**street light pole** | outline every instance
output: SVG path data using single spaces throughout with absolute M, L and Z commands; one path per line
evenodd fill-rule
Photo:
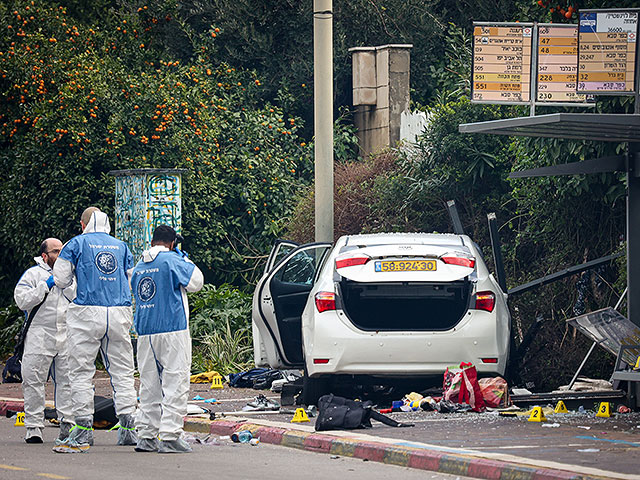
M 334 195 L 333 176 L 333 81 L 332 0 L 314 0 L 314 129 L 315 141 L 314 145 L 315 171 L 315 241 L 320 242 L 333 242 L 333 229 L 334 223 L 333 200 Z

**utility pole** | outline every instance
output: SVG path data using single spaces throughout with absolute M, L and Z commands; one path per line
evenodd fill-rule
M 333 164 L 333 79 L 332 0 L 314 0 L 313 8 L 314 42 L 314 131 L 315 141 L 314 145 L 315 197 L 315 242 L 333 242 L 334 219 L 333 202 L 334 195 Z

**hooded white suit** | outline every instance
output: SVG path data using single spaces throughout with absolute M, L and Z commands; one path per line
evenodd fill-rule
M 23 390 L 25 415 L 25 428 L 44 428 L 45 385 L 49 371 L 54 382 L 54 398 L 59 420 L 73 424 L 71 397 L 68 373 L 68 356 L 65 315 L 70 301 L 75 297 L 75 286 L 73 282 L 64 290 L 56 286 L 49 288 L 46 282 L 52 274 L 52 268 L 40 257 L 35 257 L 36 264 L 25 272 L 15 287 L 14 296 L 17 306 L 27 314 L 47 296 L 45 300 L 36 313 L 26 335 L 22 363 Z
M 138 334 L 138 365 L 140 373 L 140 410 L 136 420 L 139 439 L 152 441 L 157 435 L 162 442 L 179 441 L 183 431 L 183 419 L 187 413 L 191 360 L 191 340 L 189 332 L 189 313 L 186 293 L 200 290 L 203 285 L 203 274 L 188 258 L 163 246 L 155 246 L 143 253 L 143 258 L 134 269 L 131 284 L 136 303 L 135 327 Z
M 133 415 L 136 405 L 136 394 L 134 386 L 134 366 L 130 331 L 132 324 L 131 296 L 128 279 L 133 267 L 133 257 L 125 243 L 109 235 L 110 227 L 107 215 L 99 211 L 95 211 L 82 234 L 75 237 L 65 244 L 54 266 L 54 277 L 56 285 L 63 288 L 77 281 L 77 297 L 68 307 L 67 322 L 71 390 L 73 395 L 73 412 L 76 417 L 92 417 L 94 412 L 94 397 L 93 380 L 96 356 L 100 351 L 106 369 L 111 379 L 116 415 Z

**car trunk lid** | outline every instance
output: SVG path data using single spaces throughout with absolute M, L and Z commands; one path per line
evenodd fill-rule
M 454 282 L 465 278 L 473 273 L 475 268 L 475 259 L 468 248 L 463 245 L 429 245 L 402 244 L 398 245 L 382 245 L 362 247 L 351 247 L 340 253 L 335 260 L 335 267 L 338 274 L 342 277 L 352 281 L 364 283 L 409 282 Z

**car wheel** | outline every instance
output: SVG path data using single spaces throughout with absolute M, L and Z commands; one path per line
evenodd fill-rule
M 302 402 L 305 405 L 316 405 L 319 398 L 324 395 L 330 393 L 330 379 L 327 377 L 309 377 L 305 367 L 303 379 Z

